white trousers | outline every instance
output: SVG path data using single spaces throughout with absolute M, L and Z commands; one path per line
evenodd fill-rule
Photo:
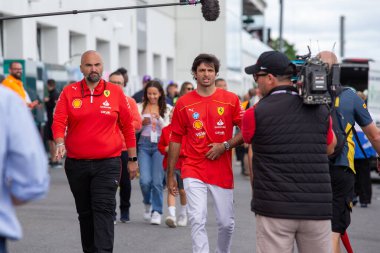
M 226 189 L 213 185 L 207 184 L 197 179 L 191 178 L 185 178 L 183 181 L 187 199 L 187 211 L 189 220 L 191 227 L 191 232 L 193 253 L 209 253 L 209 245 L 207 233 L 205 226 L 207 218 L 207 193 L 209 191 L 213 200 L 216 217 L 218 228 L 217 248 L 216 253 L 230 253 L 231 242 L 235 224 L 234 218 L 233 199 L 233 189 Z

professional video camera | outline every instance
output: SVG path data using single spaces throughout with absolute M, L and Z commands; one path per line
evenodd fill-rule
M 337 88 L 339 85 L 340 73 L 340 69 L 338 64 L 334 64 L 331 69 L 331 71 L 329 71 L 328 65 L 322 62 L 319 58 L 311 57 L 311 52 L 308 46 L 309 53 L 305 55 L 296 56 L 296 60 L 291 61 L 296 65 L 296 75 L 292 78 L 297 87 L 299 91 L 299 95 L 303 98 L 303 102 L 306 104 L 331 104 L 332 100 L 336 93 Z

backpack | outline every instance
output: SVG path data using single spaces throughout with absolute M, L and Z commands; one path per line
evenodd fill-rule
M 334 162 L 337 157 L 341 154 L 345 145 L 347 141 L 347 137 L 350 135 L 351 131 L 352 131 L 356 139 L 358 144 L 366 159 L 368 159 L 365 153 L 360 141 L 358 137 L 355 129 L 353 124 L 351 127 L 347 132 L 346 134 L 345 129 L 345 128 L 342 124 L 343 115 L 339 112 L 335 102 L 336 102 L 336 98 L 345 90 L 349 89 L 351 88 L 339 86 L 336 91 L 332 92 L 331 91 L 332 101 L 332 105 L 330 108 L 330 115 L 332 119 L 332 128 L 336 137 L 337 141 L 333 154 L 329 155 L 329 158 L 330 162 Z

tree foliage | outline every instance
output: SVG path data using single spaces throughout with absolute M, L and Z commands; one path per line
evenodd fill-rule
M 286 56 L 291 60 L 293 60 L 296 58 L 297 50 L 295 49 L 295 45 L 288 42 L 287 40 L 283 39 L 283 45 L 284 49 L 283 51 Z M 281 51 L 280 50 L 280 42 L 278 37 L 277 39 L 270 41 L 269 46 L 270 46 L 275 50 Z

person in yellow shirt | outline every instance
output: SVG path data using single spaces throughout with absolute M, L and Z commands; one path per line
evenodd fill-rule
M 23 69 L 21 63 L 17 62 L 11 62 L 9 66 L 9 72 L 10 74 L 3 80 L 2 84 L 6 87 L 12 90 L 18 94 L 28 106 L 28 107 L 33 108 L 37 105 L 38 105 L 38 100 L 31 102 L 29 97 L 23 86 L 23 85 L 22 79 L 21 81 Z

